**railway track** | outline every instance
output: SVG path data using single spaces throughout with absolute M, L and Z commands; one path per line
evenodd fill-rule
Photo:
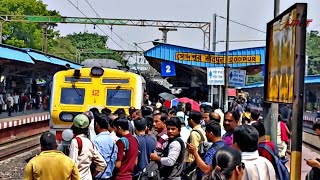
M 9 142 L 7 142 L 0 144 L 0 161 L 2 161 L 15 156 L 22 153 L 27 152 L 30 150 L 40 147 L 40 141 L 39 141 L 41 134 L 37 134 L 31 136 L 13 140 Z

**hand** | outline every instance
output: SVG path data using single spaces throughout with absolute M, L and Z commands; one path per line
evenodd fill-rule
M 196 147 L 194 145 L 187 143 L 187 149 L 190 154 L 194 155 L 197 151 Z
M 160 159 L 160 157 L 156 154 L 158 153 L 152 153 L 150 154 L 150 158 L 152 161 L 156 161 Z
M 311 167 L 315 167 L 320 169 L 320 164 L 317 160 L 313 159 L 309 159 L 311 160 L 306 160 L 307 165 L 309 165 Z

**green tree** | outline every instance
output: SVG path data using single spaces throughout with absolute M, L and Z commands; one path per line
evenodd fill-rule
M 75 46 L 78 51 L 83 51 L 86 53 L 81 53 L 81 62 L 85 59 L 100 59 L 104 58 L 116 60 L 120 62 L 122 62 L 123 58 L 123 56 L 117 52 L 112 51 L 106 46 L 108 38 L 105 36 L 100 35 L 96 33 L 85 33 L 79 32 L 81 33 L 77 33 L 71 34 L 66 36 L 66 39 L 70 40 L 70 41 L 74 47 Z
M 52 45 L 48 50 L 48 54 L 54 55 L 59 57 L 74 61 L 76 58 L 77 49 L 72 43 L 70 40 L 64 37 L 60 37 L 58 38 L 53 40 Z
M 308 75 L 313 75 L 320 74 L 320 39 L 319 32 L 317 31 L 311 31 L 311 32 L 307 34 L 307 42 L 306 51 L 308 58 L 308 71 L 307 69 Z
M 33 23 L 11 22 L 7 22 L 3 24 L 3 43 L 19 47 L 26 47 L 35 49 L 40 50 L 42 49 L 42 29 L 40 23 Z M 28 15 L 51 16 L 59 16 L 59 13 L 56 11 L 51 11 L 47 10 L 47 6 L 42 1 L 38 0 L 0 0 L 0 14 L 7 15 Z M 52 44 L 53 37 L 58 36 L 58 32 L 54 32 L 51 28 L 48 32 L 48 44 L 49 48 Z

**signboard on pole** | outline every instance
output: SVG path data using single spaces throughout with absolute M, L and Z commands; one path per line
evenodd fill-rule
M 224 67 L 214 67 L 212 68 L 207 68 L 207 85 L 224 85 Z
M 229 86 L 238 87 L 244 87 L 246 83 L 246 71 L 244 70 L 234 69 L 230 69 L 229 72 Z
M 175 64 L 172 62 L 161 62 L 161 76 L 164 77 L 176 76 Z

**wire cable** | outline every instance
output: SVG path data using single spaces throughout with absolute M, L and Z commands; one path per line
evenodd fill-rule
M 229 19 L 229 21 L 237 24 L 248 28 L 251 29 L 264 33 L 266 33 L 266 32 L 253 27 L 240 23 L 236 21 L 232 20 Z M 226 18 L 222 16 L 218 15 L 216 16 L 226 20 L 228 18 Z
M 87 17 L 85 13 L 84 13 L 72 2 L 70 1 L 72 0 L 68 0 L 71 5 L 72 3 L 72 7 L 73 5 L 81 14 L 85 16 L 85 18 L 86 18 L 92 22 L 99 30 L 103 33 L 111 40 L 118 46 L 123 50 L 125 50 L 123 47 L 114 40 L 104 31 L 97 25 L 89 18 Z
M 108 25 L 107 27 L 111 30 L 111 32 L 117 36 L 120 40 L 124 42 L 128 45 L 133 47 L 133 46 L 122 38 L 122 37 L 112 30 L 112 27 L 111 29 Z M 90 7 L 99 19 L 100 17 L 101 19 L 101 17 L 95 9 L 88 0 L 85 0 Z

